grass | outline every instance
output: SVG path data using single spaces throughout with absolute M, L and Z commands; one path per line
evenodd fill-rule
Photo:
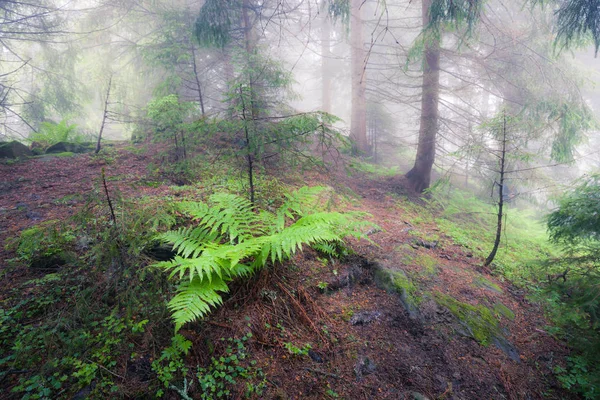
M 538 212 L 532 209 L 522 209 L 510 206 L 506 210 L 502 237 L 499 250 L 493 264 L 495 270 L 513 282 L 534 280 L 541 275 L 539 269 L 533 267 L 534 261 L 542 257 L 559 256 L 559 249 L 548 242 L 548 237 L 543 221 Z M 433 210 L 437 210 L 438 214 L 435 219 L 436 224 L 440 231 L 451 238 L 453 242 L 466 248 L 476 256 L 482 258 L 486 258 L 492 248 L 495 237 L 497 218 L 497 208 L 471 194 L 457 189 L 447 192 L 433 192 L 428 207 Z

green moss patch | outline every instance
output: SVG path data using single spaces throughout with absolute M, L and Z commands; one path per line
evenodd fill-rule
M 508 308 L 508 307 L 501 303 L 496 303 L 493 308 L 494 312 L 497 316 L 501 316 L 508 319 L 512 321 L 513 320 L 515 319 L 515 315 L 513 311 Z
M 503 293 L 503 292 L 502 288 L 498 285 L 492 282 L 481 276 L 479 277 L 478 277 L 474 280 L 474 284 L 478 287 L 486 289 L 495 293 L 499 294 Z
M 428 254 L 423 254 L 418 256 L 415 260 L 415 264 L 421 268 L 422 274 L 431 277 L 436 275 L 437 273 L 438 260 L 434 257 Z
M 390 292 L 397 293 L 406 310 L 411 318 L 416 318 L 418 315 L 418 305 L 421 301 L 421 298 L 417 294 L 417 289 L 410 278 L 402 270 L 380 269 L 375 272 L 375 280 L 378 286 Z
M 483 305 L 472 305 L 468 303 L 463 303 L 448 295 L 436 293 L 435 298 L 438 304 L 446 308 L 458 319 L 460 324 L 465 330 L 464 334 L 474 339 L 479 343 L 486 346 L 493 342 L 495 338 L 502 337 L 500 330 L 499 323 L 493 312 Z

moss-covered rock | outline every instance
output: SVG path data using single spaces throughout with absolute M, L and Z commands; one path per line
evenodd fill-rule
M 23 144 L 17 141 L 12 141 L 10 142 L 4 142 L 0 143 L 0 158 L 5 158 L 12 159 L 28 157 L 33 155 L 29 148 Z
M 483 288 L 495 293 L 499 294 L 503 293 L 503 292 L 502 288 L 498 285 L 490 281 L 482 276 L 478 276 L 474 281 L 474 284 L 478 287 Z
M 418 307 L 420 300 L 417 294 L 417 289 L 410 278 L 402 270 L 396 269 L 390 269 L 380 268 L 375 271 L 375 281 L 378 286 L 389 292 L 397 293 L 410 318 L 414 319 L 419 316 Z
M 59 142 L 47 148 L 45 154 L 68 153 L 66 152 L 73 153 L 85 153 L 90 152 L 94 150 L 94 145 L 91 143 L 81 143 L 63 142 Z
M 493 308 L 494 312 L 497 316 L 501 316 L 511 321 L 515 319 L 515 315 L 513 311 L 508 308 L 508 307 L 501 303 L 496 303 Z
M 440 293 L 436 293 L 435 298 L 439 305 L 446 307 L 458 320 L 461 326 L 465 329 L 464 334 L 474 339 L 479 343 L 485 346 L 489 345 L 495 337 L 502 336 L 498 320 L 490 309 L 482 305 L 473 305 L 461 302 L 450 296 Z

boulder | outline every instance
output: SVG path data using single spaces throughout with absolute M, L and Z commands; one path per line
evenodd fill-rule
M 93 144 L 89 143 L 81 143 L 63 142 L 59 142 L 47 148 L 45 154 L 52 154 L 69 152 L 74 153 L 85 153 L 90 152 L 94 150 Z
M 17 141 L 11 141 L 13 142 L 0 143 L 0 158 L 7 158 L 12 159 L 21 158 L 25 157 L 32 156 L 32 153 L 27 146 Z

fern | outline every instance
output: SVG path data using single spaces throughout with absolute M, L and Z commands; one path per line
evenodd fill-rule
M 343 243 L 345 237 L 367 238 L 361 232 L 364 227 L 373 227 L 371 223 L 364 221 L 367 213 L 309 212 L 317 206 L 318 196 L 325 188 L 305 188 L 288 195 L 283 204 L 275 213 L 266 211 L 255 212 L 250 202 L 238 196 L 219 193 L 210 197 L 208 203 L 182 202 L 177 208 L 189 216 L 196 225 L 161 234 L 161 239 L 172 244 L 178 255 L 172 260 L 154 264 L 170 273 L 170 278 L 178 278 L 179 284 L 176 295 L 169 303 L 177 330 L 184 324 L 204 317 L 214 308 L 222 304 L 221 293 L 228 292 L 227 282 L 239 277 L 246 277 L 266 265 L 284 261 L 302 249 L 304 245 L 314 246 L 331 254 Z

